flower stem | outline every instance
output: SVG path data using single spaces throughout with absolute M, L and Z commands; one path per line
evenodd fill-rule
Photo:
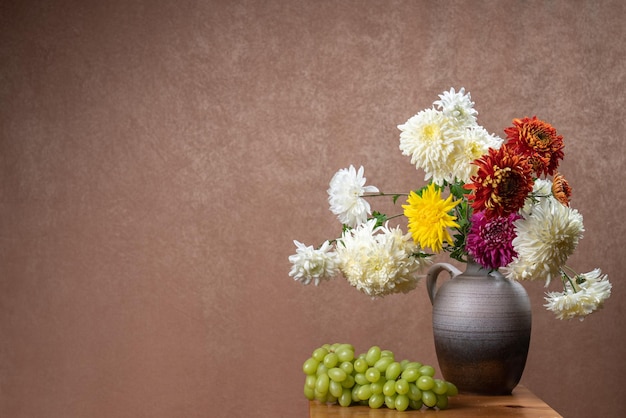
M 406 193 L 393 193 L 380 192 L 376 193 L 364 193 L 363 196 L 368 197 L 386 197 L 390 196 L 395 197 L 403 196 L 407 196 L 410 194 Z
M 568 282 L 571 288 L 574 293 L 578 292 L 579 290 L 576 286 L 575 282 L 572 279 L 565 271 L 561 270 L 562 279 L 565 291 L 566 289 L 567 291 L 567 284 Z M 566 268 L 575 274 L 577 273 L 572 269 L 566 266 L 562 267 Z

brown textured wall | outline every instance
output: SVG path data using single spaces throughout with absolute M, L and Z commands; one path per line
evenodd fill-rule
M 325 342 L 350 341 L 360 350 L 377 343 L 403 356 L 435 364 L 430 309 L 424 289 L 374 302 L 339 280 L 314 289 L 295 283 L 287 276 L 293 238 L 312 244 L 336 233 L 338 225 L 327 209 L 326 190 L 329 178 L 341 166 L 365 164 L 368 181 L 383 189 L 406 190 L 420 184 L 422 177 L 399 152 L 397 124 L 431 103 L 440 91 L 465 85 L 476 102 L 480 123 L 497 134 L 515 117 L 538 115 L 554 124 L 567 141 L 563 171 L 574 187 L 574 204 L 584 215 L 587 232 L 571 264 L 584 271 L 600 265 L 614 281 L 613 296 L 604 310 L 582 322 L 558 322 L 541 307 L 544 288 L 539 282 L 526 285 L 533 300 L 534 324 L 530 358 L 522 382 L 567 417 L 617 417 L 626 407 L 623 389 L 625 363 L 622 272 L 626 268 L 621 241 L 625 235 L 621 179 L 624 166 L 625 50 L 625 6 L 622 1 L 83 1 L 2 1 L 0 10 L 0 417 L 306 417 L 301 363 L 315 347 Z

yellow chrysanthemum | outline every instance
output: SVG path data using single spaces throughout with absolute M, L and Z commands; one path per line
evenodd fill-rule
M 403 205 L 404 213 L 408 220 L 408 228 L 415 242 L 422 247 L 429 247 L 436 253 L 442 252 L 443 247 L 443 243 L 452 241 L 448 228 L 456 228 L 460 226 L 455 222 L 457 218 L 449 213 L 461 201 L 453 201 L 451 196 L 444 200 L 441 197 L 441 190 L 436 189 L 433 182 L 422 192 L 421 196 L 414 192 L 411 192 L 407 200 L 408 205 Z

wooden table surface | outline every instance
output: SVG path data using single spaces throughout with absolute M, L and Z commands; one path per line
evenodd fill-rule
M 358 406 L 342 407 L 338 405 L 330 405 L 322 404 L 316 401 L 310 401 L 309 408 L 309 418 L 351 418 L 355 417 L 382 418 L 400 418 L 423 417 L 455 418 L 460 417 L 468 418 L 497 417 L 503 418 L 514 417 L 563 418 L 558 413 L 524 386 L 518 385 L 510 396 L 496 396 L 460 395 L 449 398 L 449 408 L 441 411 L 423 408 L 418 411 L 413 410 L 401 411 L 391 410 L 386 408 L 372 409 L 366 406 Z

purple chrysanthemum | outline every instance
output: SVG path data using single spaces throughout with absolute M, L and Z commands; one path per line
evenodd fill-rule
M 505 217 L 495 217 L 488 219 L 483 212 L 477 212 L 471 218 L 472 226 L 470 232 L 467 237 L 467 243 L 466 248 L 469 255 L 473 257 L 475 261 L 486 268 L 495 269 L 508 265 L 517 254 L 513 247 L 512 242 L 516 235 L 513 222 L 521 217 L 515 212 Z

